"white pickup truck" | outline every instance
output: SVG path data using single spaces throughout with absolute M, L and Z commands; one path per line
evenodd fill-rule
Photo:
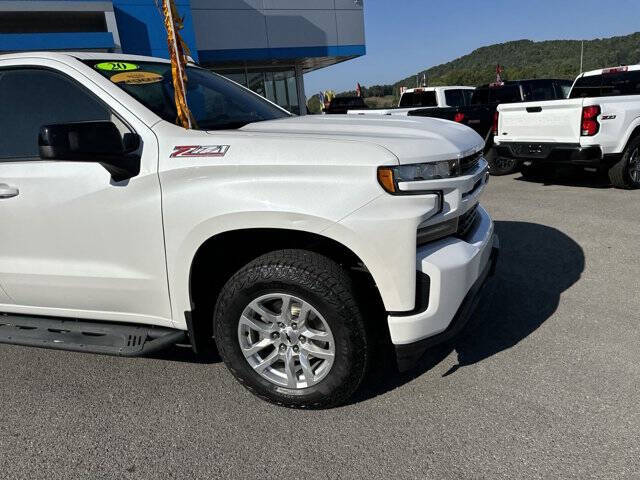
M 501 104 L 498 108 L 498 135 L 494 138 L 499 156 L 522 161 L 522 172 L 526 175 L 537 171 L 539 166 L 572 165 L 595 169 L 607 169 L 612 185 L 619 188 L 640 188 L 640 65 L 634 65 L 596 70 L 582 74 L 575 81 L 568 99 L 562 100 L 508 104 Z
M 410 111 L 428 108 L 436 108 L 457 107 L 469 105 L 471 96 L 476 87 L 462 86 L 445 86 L 443 87 L 424 87 L 408 89 L 403 92 L 400 98 L 398 107 L 386 109 L 370 109 L 362 110 L 356 109 L 350 110 L 346 113 L 353 115 L 392 115 L 407 116 Z
M 362 119 L 346 116 L 295 116 L 235 83 L 194 65 L 188 67 L 188 100 L 198 126 L 191 131 L 177 126 L 170 64 L 162 59 L 99 53 L 28 53 L 0 55 L 0 224 L 0 342 L 126 356 L 142 355 L 178 344 L 190 344 L 197 352 L 215 343 L 229 369 L 245 387 L 262 398 L 285 406 L 305 408 L 331 406 L 345 401 L 360 385 L 373 351 L 375 333 L 381 331 L 394 343 L 399 366 L 406 369 L 426 348 L 455 334 L 470 316 L 480 290 L 495 264 L 497 245 L 492 220 L 478 202 L 488 178 L 482 138 L 466 127 L 427 118 Z

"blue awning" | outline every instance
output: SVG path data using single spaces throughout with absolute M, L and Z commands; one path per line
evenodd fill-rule
M 113 36 L 111 32 L 88 32 L 86 33 L 53 33 L 13 34 L 0 34 L 0 51 L 24 51 L 47 50 L 71 50 L 75 49 L 79 50 L 94 49 L 113 49 L 115 45 Z
M 200 62 L 204 63 L 220 61 L 244 61 L 297 59 L 321 57 L 354 57 L 366 55 L 366 49 L 365 45 L 330 45 L 326 46 L 320 46 L 277 48 L 237 49 L 213 50 L 198 50 Z

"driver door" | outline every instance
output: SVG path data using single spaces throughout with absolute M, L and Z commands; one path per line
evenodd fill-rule
M 0 311 L 7 312 L 171 325 L 162 224 L 160 189 L 157 173 L 157 141 L 154 134 L 139 120 L 121 107 L 98 87 L 91 91 L 83 86 L 91 83 L 76 70 L 59 62 L 42 60 L 42 64 L 11 66 L 9 61 L 0 61 L 0 181 L 8 193 L 0 198 Z M 41 125 L 105 119 L 114 122 L 122 133 L 137 133 L 142 138 L 140 175 L 123 182 L 114 182 L 109 173 L 98 163 L 88 162 L 42 161 L 38 154 L 38 133 Z

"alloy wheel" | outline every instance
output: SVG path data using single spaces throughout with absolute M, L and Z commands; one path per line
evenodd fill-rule
M 244 310 L 238 324 L 238 339 L 242 353 L 249 364 L 259 375 L 274 384 L 291 389 L 302 389 L 315 385 L 327 376 L 333 365 L 335 358 L 335 342 L 329 325 L 316 308 L 301 298 L 283 293 L 275 293 L 262 296 L 251 301 Z

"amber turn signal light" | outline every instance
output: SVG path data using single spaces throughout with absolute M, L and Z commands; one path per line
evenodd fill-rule
M 393 171 L 391 167 L 379 167 L 377 173 L 378 181 L 385 191 L 392 194 L 397 192 L 394 177 Z

